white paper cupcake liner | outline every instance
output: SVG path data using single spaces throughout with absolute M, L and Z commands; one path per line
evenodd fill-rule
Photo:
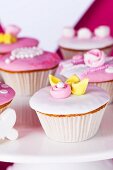
M 7 84 L 15 90 L 17 95 L 32 95 L 38 90 L 41 88 L 42 88 L 48 85 L 49 84 L 48 75 L 50 74 L 54 74 L 56 69 L 55 67 L 54 69 L 52 69 L 44 71 L 27 72 L 23 73 L 13 73 L 2 71 L 1 72 L 3 78 L 6 84 Z
M 95 85 L 102 88 L 107 91 L 110 96 L 110 100 L 109 103 L 112 103 L 113 101 L 113 81 L 110 81 L 108 82 L 95 83 L 91 83 L 89 84 Z
M 65 60 L 66 59 L 71 59 L 74 55 L 81 54 L 82 55 L 88 51 L 90 50 L 73 50 L 65 48 L 60 47 L 60 50 Z M 106 55 L 110 55 L 113 49 L 113 47 L 111 46 L 109 47 L 107 47 L 99 50 L 103 50 L 104 51 Z
M 37 112 L 39 119 L 44 130 L 47 136 L 52 139 L 61 142 L 78 142 L 86 140 L 92 137 L 96 134 L 98 130 L 105 110 L 105 106 L 98 111 L 94 112 L 96 113 L 82 115 L 74 116 L 67 116 L 69 115 L 62 117 L 58 116 L 46 115 L 42 113 Z

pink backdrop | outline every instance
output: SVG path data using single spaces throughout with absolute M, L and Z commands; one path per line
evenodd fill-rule
M 75 27 L 77 29 L 81 27 L 87 27 L 91 29 L 92 30 L 96 27 L 100 25 L 109 25 L 111 29 L 111 33 L 113 37 L 113 1 L 111 0 L 98 0 L 98 1 L 96 0 L 90 8 L 83 17 L 78 23 Z M 8 164 L 2 163 L 0 163 L 0 170 L 5 170 L 5 168 L 10 164 L 6 163 Z

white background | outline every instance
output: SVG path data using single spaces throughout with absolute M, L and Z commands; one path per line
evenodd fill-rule
M 0 0 L 0 16 L 2 24 L 6 25 L 11 24 L 16 24 L 22 28 L 21 36 L 22 35 L 27 35 L 32 36 L 37 38 L 41 41 L 41 45 L 44 49 L 54 51 L 57 47 L 57 41 L 59 38 L 62 32 L 63 27 L 66 26 L 74 26 L 77 22 L 94 0 Z

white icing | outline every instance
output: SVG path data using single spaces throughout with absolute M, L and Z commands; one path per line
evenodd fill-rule
M 112 73 L 113 75 L 113 66 L 109 66 L 109 67 L 105 69 L 105 72 L 110 73 Z
M 2 94 L 7 94 L 9 92 L 7 90 L 3 89 L 1 89 L 0 92 Z
M 59 45 L 62 47 L 69 49 L 82 50 L 90 50 L 96 48 L 103 48 L 113 45 L 113 39 L 112 37 L 108 37 L 104 38 L 104 40 L 100 38 L 96 38 L 94 37 L 90 39 L 79 39 L 76 37 L 75 37 L 71 39 L 67 39 L 62 37 L 59 41 Z
M 71 38 L 74 37 L 75 33 L 75 30 L 71 27 L 65 27 L 63 31 L 63 36 L 67 38 Z
M 5 61 L 6 64 L 8 64 L 12 61 L 16 59 L 32 58 L 33 58 L 37 56 L 42 55 L 44 51 L 40 48 L 38 47 L 26 47 L 24 48 L 20 48 L 14 49 L 11 53 L 11 55 L 8 60 L 7 58 Z
M 31 108 L 32 108 L 37 111 L 44 113 L 51 114 L 63 115 L 74 114 L 80 114 L 89 112 L 98 108 L 105 104 L 109 101 L 109 97 L 106 92 L 102 89 L 98 87 L 94 86 L 89 86 L 87 90 L 86 94 L 79 96 L 74 95 L 70 95 L 68 98 L 62 99 L 57 99 L 52 97 L 50 93 L 50 87 L 46 87 L 40 90 L 32 96 L 30 100 L 30 104 Z
M 104 38 L 109 36 L 110 34 L 110 28 L 107 26 L 101 26 L 97 27 L 94 31 L 94 32 L 97 37 Z
M 90 68 L 84 64 L 74 65 L 72 63 L 70 67 L 70 63 L 67 67 L 67 63 L 65 67 L 65 61 L 63 61 L 63 63 L 62 61 L 60 65 L 64 66 L 62 67 L 64 68 L 60 71 L 60 75 L 62 75 L 67 78 L 68 78 L 72 75 L 77 74 L 80 78 L 82 74 L 82 73 L 86 71 L 86 70 Z
M 77 37 L 80 39 L 90 39 L 92 36 L 92 32 L 87 28 L 82 28 L 80 29 L 79 29 L 77 33 Z
M 57 88 L 64 88 L 64 83 L 62 82 L 58 82 L 60 83 L 57 83 L 56 87 L 57 85 Z

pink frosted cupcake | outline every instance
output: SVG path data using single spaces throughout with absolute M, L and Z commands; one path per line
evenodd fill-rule
M 80 81 L 78 77 L 74 76 L 71 76 L 66 82 L 62 82 L 59 78 L 52 77 L 53 81 L 50 81 L 51 85 L 42 89 L 41 89 L 32 96 L 30 100 L 30 104 L 31 108 L 35 110 L 38 116 L 42 126 L 47 136 L 52 139 L 61 142 L 78 142 L 86 140 L 92 137 L 97 133 L 107 104 L 109 100 L 109 97 L 107 93 L 102 89 L 98 87 L 94 86 L 88 85 L 88 79 L 83 79 L 85 80 Z
M 1 74 L 5 82 L 9 85 L 14 88 L 17 93 L 17 94 L 21 95 L 22 94 L 26 95 L 30 95 L 34 93 L 37 90 L 48 85 L 48 78 L 47 80 L 48 74 L 54 74 L 55 71 L 60 61 L 60 57 L 55 53 L 45 51 L 37 47 L 32 47 L 30 48 L 20 48 L 16 49 L 11 52 L 11 55 L 5 55 L 5 56 L 0 58 L 0 64 Z
M 10 87 L 7 85 L 0 82 L 0 113 L 8 107 L 13 99 L 15 95 L 15 91 Z
M 110 54 L 113 48 L 113 38 L 110 34 L 110 28 L 107 26 L 100 26 L 96 28 L 95 28 L 94 32 L 92 32 L 87 28 L 82 28 L 77 31 L 76 31 L 72 28 L 66 27 L 68 28 L 64 28 L 63 35 L 59 41 L 59 45 L 63 56 L 64 56 L 64 59 L 69 58 L 76 54 L 82 54 L 89 50 L 97 48 L 104 51 L 106 54 Z
M 82 79 L 86 77 L 89 79 L 90 84 L 96 85 L 103 88 L 104 89 L 108 92 L 111 98 L 111 102 L 113 102 L 113 57 L 106 57 L 104 52 L 97 49 L 93 49 L 95 50 L 88 51 L 88 52 L 83 55 L 85 56 L 79 55 L 75 56 L 71 59 L 66 61 L 61 62 L 57 71 L 57 75 L 62 76 L 66 78 L 67 78 L 71 75 L 75 74 L 77 75 Z
M 26 47 L 30 47 L 37 46 L 38 44 L 38 40 L 33 38 L 27 37 L 19 37 L 18 34 L 20 33 L 21 29 L 18 27 L 14 25 L 10 25 L 6 27 L 2 28 L 2 24 L 0 27 L 1 27 L 0 32 L 0 54 L 2 55 L 8 53 L 17 48 Z

